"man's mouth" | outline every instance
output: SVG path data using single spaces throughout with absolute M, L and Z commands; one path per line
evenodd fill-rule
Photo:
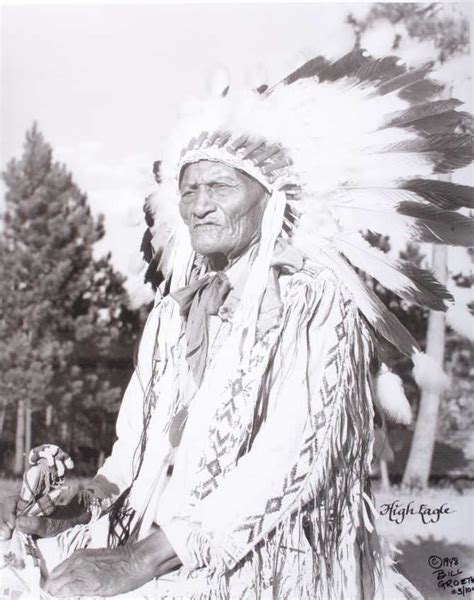
M 192 226 L 194 230 L 199 229 L 210 229 L 221 226 L 217 223 L 213 222 L 206 222 L 202 223 L 196 223 Z

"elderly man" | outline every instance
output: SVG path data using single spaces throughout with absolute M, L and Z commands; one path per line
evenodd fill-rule
M 399 144 L 408 136 L 401 113 L 386 115 L 386 110 L 404 108 L 396 93 L 406 85 L 422 81 L 427 71 L 418 73 L 380 69 L 380 64 L 357 52 L 333 64 L 312 61 L 277 85 L 229 100 L 227 91 L 199 115 L 191 114 L 190 129 L 195 135 L 179 154 L 166 156 L 159 193 L 149 201 L 155 220 L 152 233 L 153 269 L 159 269 L 161 283 L 141 340 L 136 367 L 121 406 L 113 451 L 85 494 L 94 514 L 90 522 L 37 542 L 49 572 L 45 588 L 54 596 L 114 596 L 130 592 L 130 598 L 196 599 L 221 598 L 257 598 L 339 600 L 418 598 L 416 591 L 387 564 L 375 530 L 369 480 L 375 422 L 387 414 L 406 422 L 407 402 L 393 384 L 388 399 L 379 384 L 377 395 L 372 375 L 378 364 L 374 344 L 377 333 L 419 361 L 415 341 L 360 281 L 346 259 L 368 271 L 405 298 L 440 309 L 448 294 L 423 272 L 374 262 L 373 252 L 356 231 L 365 226 L 383 232 L 413 206 L 395 207 L 387 200 L 386 188 L 408 193 L 413 204 L 447 192 L 430 180 L 410 176 L 411 160 L 403 162 L 403 181 L 394 168 L 394 156 L 417 147 Z M 46 536 L 58 534 L 64 523 L 38 518 L 18 518 L 18 529 Z M 342 98 L 352 109 L 338 125 L 329 117 Z M 462 218 L 459 214 L 450 230 L 452 244 Z M 170 216 L 178 204 L 182 222 L 175 224 Z M 380 209 L 375 218 L 367 197 Z M 440 149 L 429 157 L 440 161 Z

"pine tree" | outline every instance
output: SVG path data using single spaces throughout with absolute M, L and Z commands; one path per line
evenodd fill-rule
M 120 386 L 110 386 L 107 376 L 88 379 L 86 392 L 81 361 L 84 356 L 99 362 L 118 339 L 122 330 L 122 312 L 126 310 L 126 298 L 122 278 L 111 268 L 109 256 L 95 261 L 92 247 L 104 234 L 103 218 L 93 219 L 87 200 L 63 165 L 53 161 L 52 150 L 35 125 L 27 132 L 22 159 L 10 161 L 3 176 L 6 186 L 6 208 L 1 243 L 0 274 L 2 278 L 0 333 L 2 372 L 0 391 L 3 407 L 16 410 L 16 423 L 14 472 L 21 473 L 32 440 L 31 414 L 35 423 L 34 434 L 56 436 L 36 440 L 36 442 L 65 442 L 68 447 L 72 446 L 71 432 L 58 437 L 58 430 L 65 434 L 71 415 L 71 401 L 75 412 L 81 412 L 89 398 L 100 400 L 104 394 L 115 409 L 120 395 Z

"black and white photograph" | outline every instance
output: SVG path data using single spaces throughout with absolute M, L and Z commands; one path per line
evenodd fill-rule
M 471 2 L 22 2 L 0 2 L 0 600 L 421 600 L 474 597 L 474 299 L 472 295 L 474 230 L 472 6 Z

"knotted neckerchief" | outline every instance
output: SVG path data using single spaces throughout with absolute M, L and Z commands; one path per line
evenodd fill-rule
M 186 318 L 185 331 L 187 343 L 187 351 L 186 358 L 198 388 L 202 381 L 207 361 L 209 341 L 209 315 L 217 315 L 232 288 L 230 281 L 225 272 L 219 271 L 208 274 L 171 294 L 180 306 L 180 315 Z M 278 241 L 271 266 L 283 272 L 294 272 L 300 270 L 303 265 L 303 258 L 299 251 L 289 244 Z M 270 269 L 267 292 L 262 301 L 260 320 L 272 322 L 275 313 L 280 311 L 280 299 L 278 289 L 278 278 L 274 269 Z
M 180 307 L 180 314 L 186 318 L 185 331 L 187 343 L 187 351 L 186 358 L 197 385 L 201 384 L 207 360 L 209 340 L 209 316 L 217 314 L 232 287 L 228 278 L 223 272 L 216 272 L 211 274 L 207 274 L 193 283 L 174 292 L 172 296 L 178 303 Z M 132 484 L 120 495 L 111 508 L 109 515 L 109 534 L 108 543 L 109 547 L 121 546 L 130 541 L 130 530 L 135 511 L 129 504 L 129 498 Z M 187 418 L 188 411 L 187 407 L 183 407 L 174 417 L 170 429 L 170 443 L 173 448 L 178 447 Z M 138 476 L 141 466 L 141 462 L 134 479 Z
M 180 305 L 180 315 L 186 318 L 185 331 L 187 343 L 187 360 L 197 385 L 201 383 L 206 365 L 209 341 L 209 317 L 217 314 L 232 289 L 229 279 L 223 271 L 213 272 L 170 294 Z M 278 288 L 278 278 L 274 268 L 282 272 L 291 273 L 298 271 L 303 267 L 303 258 L 298 250 L 290 245 L 279 242 L 276 248 L 269 275 L 267 292 L 262 300 L 260 321 L 264 329 L 270 327 L 280 311 L 281 304 Z M 123 546 L 129 540 L 131 523 L 135 512 L 129 505 L 128 498 L 132 486 L 128 487 L 119 497 L 110 510 L 109 547 Z M 174 417 L 170 429 L 170 442 L 173 449 L 179 445 L 187 418 L 188 410 L 185 405 Z
M 185 330 L 187 345 L 186 359 L 191 370 L 197 386 L 201 384 L 207 361 L 209 341 L 209 317 L 218 313 L 232 287 L 226 274 L 220 271 L 212 274 L 207 274 L 193 283 L 174 292 L 171 296 L 179 303 L 181 316 L 186 317 Z

